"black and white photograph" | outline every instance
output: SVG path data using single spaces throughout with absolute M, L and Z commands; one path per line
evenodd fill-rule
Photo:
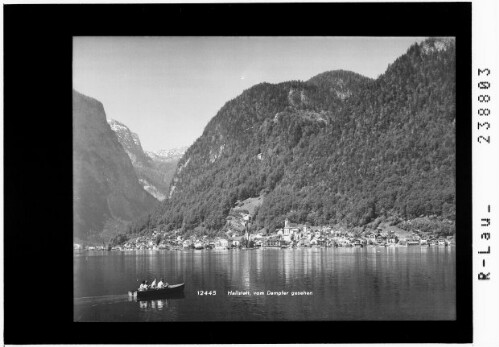
M 478 2 L 355 3 L 155 3 L 7 4 L 3 6 L 4 116 L 4 218 L 4 275 L 3 298 L 5 343 L 29 345 L 156 344 L 239 344 L 472 343 L 482 346 L 495 344 L 497 241 L 493 230 L 497 214 L 496 152 L 495 95 L 497 67 L 486 38 L 494 11 Z
M 255 321 L 456 320 L 456 135 L 456 80 L 455 39 L 451 37 L 73 37 L 74 320 L 79 322 L 162 321 Z

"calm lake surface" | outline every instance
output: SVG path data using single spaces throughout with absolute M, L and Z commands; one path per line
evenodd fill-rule
M 454 320 L 456 316 L 455 297 L 455 247 L 425 247 L 402 247 L 330 248 L 231 250 L 139 251 L 85 252 L 74 254 L 74 321 L 176 321 L 325 320 Z M 172 284 L 185 282 L 184 298 L 143 301 L 135 301 L 128 297 L 128 290 L 136 290 L 139 284 L 137 280 L 161 278 Z M 251 296 L 230 296 L 227 291 L 251 291 Z M 268 291 L 285 291 L 290 293 L 284 296 L 266 295 Z M 290 296 L 292 292 L 308 291 L 314 294 L 305 296 Z M 216 295 L 198 295 L 198 291 L 216 291 Z M 265 295 L 253 295 L 257 291 L 263 291 Z

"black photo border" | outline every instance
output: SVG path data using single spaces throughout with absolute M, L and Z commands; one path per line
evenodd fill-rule
M 467 343 L 472 342 L 472 277 L 471 168 L 471 3 L 410 3 L 204 4 L 118 4 L 4 5 L 4 282 L 5 344 L 111 344 L 316 343 Z M 72 175 L 72 36 L 145 36 L 451 36 L 456 37 L 457 70 L 456 161 L 457 240 L 456 253 L 456 277 L 457 317 L 456 321 L 356 321 L 256 322 L 73 323 Z

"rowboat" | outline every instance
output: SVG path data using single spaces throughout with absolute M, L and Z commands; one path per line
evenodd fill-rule
M 129 296 L 135 297 L 139 300 L 143 300 L 173 296 L 183 293 L 184 287 L 184 283 L 179 283 L 181 284 L 169 285 L 165 288 L 159 289 L 151 289 L 144 291 L 135 291 L 133 292 L 129 291 Z

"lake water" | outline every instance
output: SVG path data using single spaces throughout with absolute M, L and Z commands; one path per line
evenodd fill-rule
M 228 321 L 335 320 L 454 320 L 456 316 L 455 247 L 414 247 L 329 248 L 232 250 L 140 251 L 85 252 L 74 255 L 74 321 Z M 171 284 L 185 282 L 184 298 L 143 301 L 135 301 L 128 297 L 128 290 L 135 290 L 143 279 L 153 280 L 162 277 Z M 250 291 L 250 296 L 229 296 L 228 291 Z M 312 295 L 291 296 L 291 292 L 312 291 Z M 199 295 L 197 291 L 216 291 L 216 295 Z M 288 295 L 267 295 L 269 291 L 273 292 L 286 291 Z M 265 295 L 253 295 L 258 291 Z

